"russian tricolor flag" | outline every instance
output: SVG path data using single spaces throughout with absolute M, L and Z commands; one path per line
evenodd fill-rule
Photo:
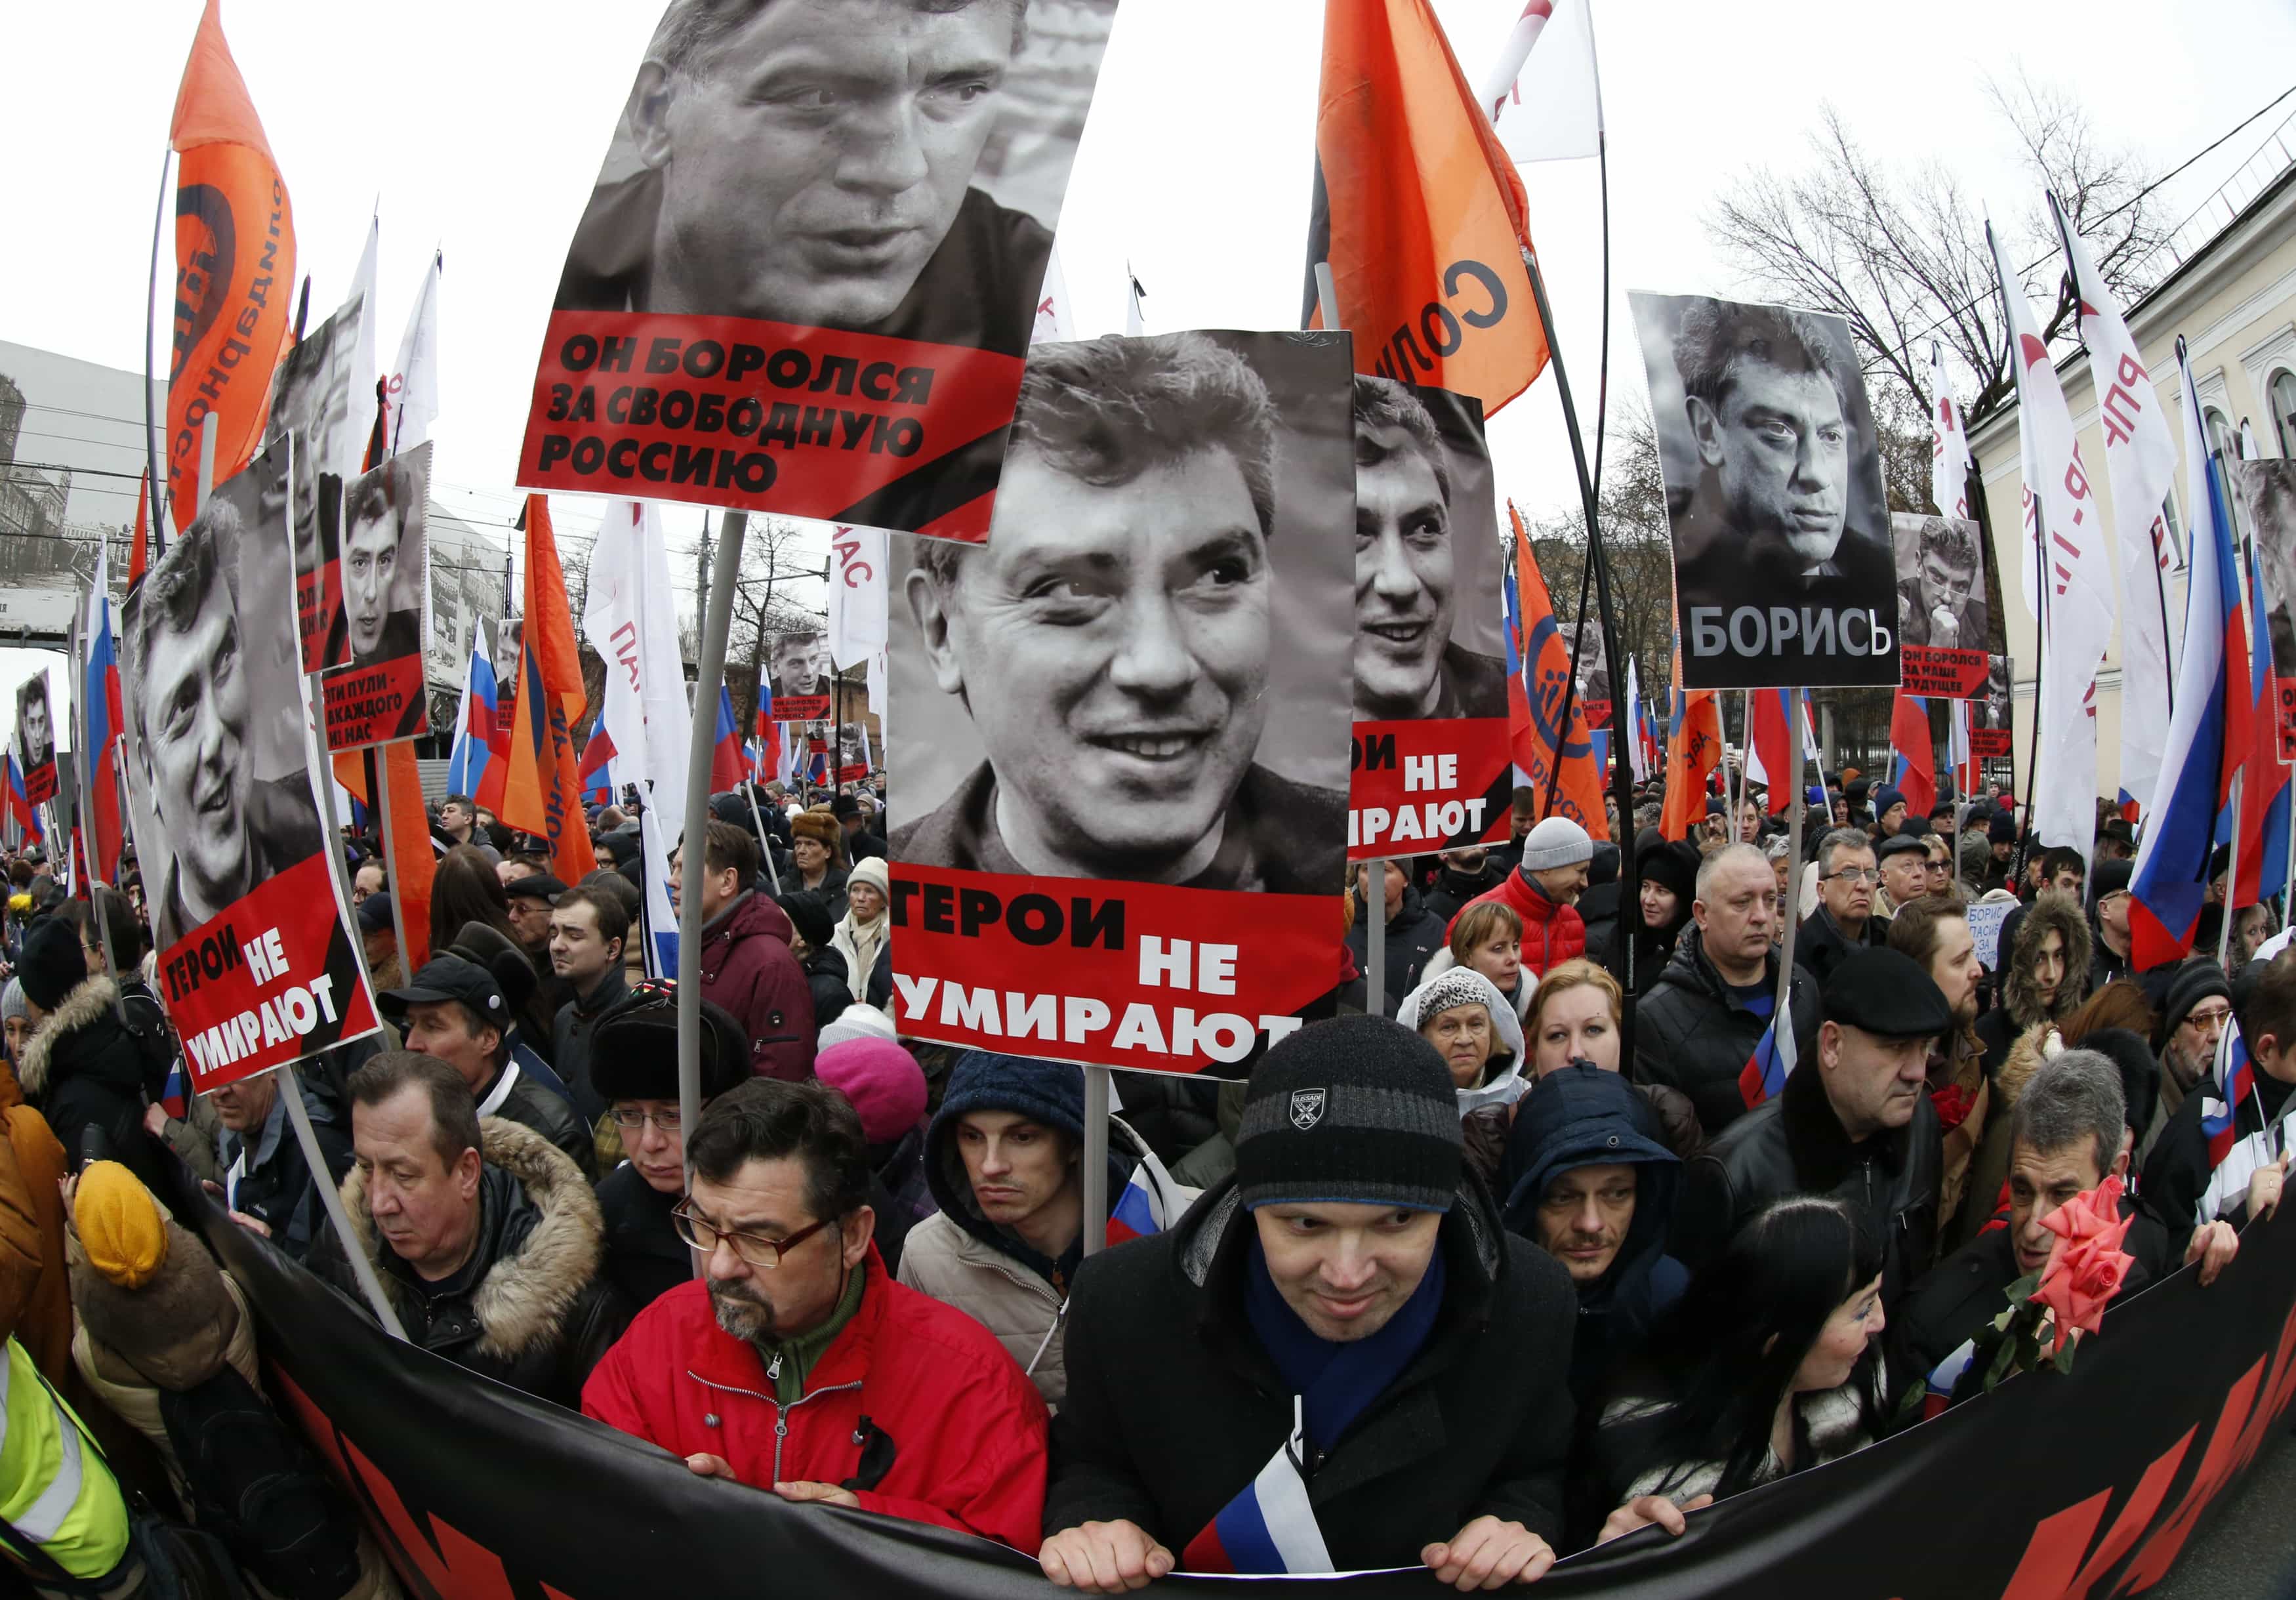
M 126 836 L 114 757 L 124 720 L 119 675 L 110 616 L 107 562 L 103 542 L 100 541 L 83 636 L 86 644 L 85 680 L 81 687 L 86 741 L 85 765 L 95 844 L 94 876 L 105 883 L 116 883 Z
M 744 780 L 746 766 L 738 724 L 734 713 L 729 689 L 721 682 L 714 738 L 710 785 L 712 794 L 737 790 Z
M 594 800 L 601 804 L 612 804 L 614 787 L 611 773 L 611 762 L 618 751 L 607 730 L 604 717 L 601 714 L 594 721 L 579 760 L 578 778 L 585 802 Z
M 1295 1396 L 1292 1432 L 1250 1483 L 1216 1514 L 1212 1522 L 1186 1543 L 1181 1555 L 1181 1567 L 1187 1572 L 1214 1574 L 1279 1574 L 1327 1572 L 1334 1571 L 1310 1504 L 1302 1467 L 1305 1451 L 1303 1404 Z
M 24 776 L 14 754 L 12 750 L 4 755 L 6 784 L 4 800 L 7 817 L 17 825 L 19 842 L 43 838 L 44 834 L 37 810 L 29 800 Z
M 1925 1382 L 1923 1421 L 1931 1420 L 1948 1408 L 1953 1392 L 1968 1369 L 1974 1357 L 1974 1340 L 1966 1340 L 1948 1355 L 1930 1372 Z
M 2242 1099 L 2254 1093 L 2253 1065 L 2236 1019 L 2227 1022 L 2218 1043 L 2213 1074 L 2218 1098 L 2205 1106 L 2201 1126 L 2208 1143 L 2209 1161 L 2211 1170 L 2221 1165 L 2239 1142 L 2237 1128 L 2238 1108 Z
M 1781 1037 L 1777 1026 L 1778 1017 L 1774 1014 L 1738 1078 L 1742 1102 L 1750 1111 L 1780 1094 L 1798 1059 L 1791 1025 Z
M 2239 752 L 2243 759 L 2240 805 L 2241 823 L 2235 879 L 2226 900 L 2233 908 L 2259 903 L 2286 882 L 2290 795 L 2290 771 L 2281 764 L 2277 683 L 2272 657 L 2269 629 L 2260 622 L 2251 630 L 2249 683 L 2251 710 L 2249 741 Z M 2259 567 L 2258 539 L 2250 539 L 2247 571 L 2251 618 L 2261 619 L 2268 615 Z
M 1905 795 L 1909 816 L 1927 816 L 1936 803 L 1935 752 L 1931 733 L 1926 698 L 1906 693 L 1901 685 L 1895 695 L 1892 710 L 1891 741 L 1897 753 L 1891 784 Z
M 1766 784 L 1769 814 L 1784 813 L 1792 797 L 1797 764 L 1789 711 L 1790 689 L 1767 688 L 1751 692 L 1747 713 L 1747 779 Z
M 186 1120 L 192 1095 L 183 1055 L 179 1053 L 172 1059 L 162 1089 L 160 1103 L 161 1108 L 167 1116 L 176 1120 Z
M 495 672 L 481 628 L 474 634 L 467 663 L 455 734 L 451 751 L 447 785 L 450 793 L 477 797 L 491 761 L 498 719 L 498 693 Z
M 2239 567 L 2234 550 L 2229 513 L 2210 462 L 2186 352 L 2179 340 L 2178 358 L 2182 388 L 2188 505 L 2192 507 L 2187 616 L 2167 744 L 2131 885 L 2132 966 L 2140 971 L 2181 958 L 2188 952 L 2206 895 L 2217 819 L 2233 772 L 2248 751 L 2252 691 L 2245 673 L 2234 681 L 2246 644 L 2241 609 Z

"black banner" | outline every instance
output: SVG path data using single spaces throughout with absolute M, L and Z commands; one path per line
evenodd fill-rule
M 2207 1290 L 2188 1269 L 2114 1311 L 2103 1336 L 2086 1342 L 2071 1374 L 2031 1374 L 1849 1458 L 1748 1493 L 1694 1516 L 1679 1540 L 1651 1529 L 1562 1564 L 1536 1588 L 1538 1596 L 2000 1596 L 2005 1600 L 2125 1595 L 2156 1582 L 2183 1548 L 2202 1511 L 2248 1463 L 2296 1389 L 2296 1220 L 2252 1227 L 2236 1262 Z M 414 1596 L 526 1600 L 549 1593 L 574 1600 L 660 1592 L 668 1573 L 679 1593 L 862 1596 L 891 1600 L 1054 1594 L 1031 1560 L 986 1541 L 855 1510 L 791 1506 L 749 1488 L 693 1476 L 667 1453 L 393 1342 L 330 1290 L 200 1200 L 200 1222 L 257 1310 L 274 1401 L 298 1419 L 353 1489 Z M 1423 1599 L 1436 1590 L 1419 1569 L 1325 1581 L 1317 1595 Z M 1235 1594 L 1233 1579 L 1170 1578 L 1151 1594 Z M 2267 1531 L 2227 1526 L 2218 1538 L 2267 1538 Z M 1261 1582 L 1303 1594 L 1306 1579 Z

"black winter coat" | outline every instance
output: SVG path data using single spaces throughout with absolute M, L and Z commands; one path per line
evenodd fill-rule
M 1395 916 L 1386 923 L 1384 984 L 1387 997 L 1377 1013 L 1392 1018 L 1402 998 L 1419 984 L 1429 959 L 1446 944 L 1446 923 L 1427 911 L 1417 890 L 1406 884 Z M 1368 977 L 1368 925 L 1371 915 L 1359 905 L 1357 917 L 1347 933 L 1347 943 L 1360 970 Z
M 34 1031 L 24 1046 L 17 1077 L 28 1100 L 45 1118 L 63 1148 L 70 1168 L 79 1169 L 86 1130 L 99 1128 L 109 1144 L 111 1158 L 123 1162 L 154 1193 L 170 1193 L 163 1151 L 144 1128 L 145 1061 L 137 1036 L 119 1022 L 113 1002 L 118 990 L 111 979 L 99 975 L 83 981 Z
M 1494 854 L 1488 857 L 1481 871 L 1472 874 L 1460 873 L 1447 865 L 1442 866 L 1432 882 L 1421 892 L 1425 909 L 1447 927 L 1467 904 L 1498 886 L 1513 868 Z
M 624 967 L 618 961 L 601 975 L 592 994 L 586 998 L 577 992 L 560 1007 L 554 1019 L 552 1063 L 556 1075 L 566 1087 L 577 1118 L 585 1128 L 594 1128 L 608 1107 L 591 1082 L 590 1054 L 592 1030 L 603 1013 L 629 992 Z
M 1738 1227 L 1766 1204 L 1793 1194 L 1833 1195 L 1851 1204 L 1884 1247 L 1882 1303 L 1891 1312 L 1908 1286 L 1929 1269 L 1935 1255 L 1942 1166 L 1942 1129 L 1927 1095 L 1916 1096 L 1914 1119 L 1906 1128 L 1877 1134 L 1856 1145 L 1847 1138 L 1825 1094 L 1822 1069 L 1813 1052 L 1788 1077 L 1782 1095 L 1739 1118 L 1686 1165 L 1669 1248 L 1693 1274 L 1719 1255 Z
M 537 1058 L 520 1059 L 515 1049 L 504 1073 L 515 1070 L 518 1074 L 504 1091 L 502 1074 L 497 1074 L 478 1095 L 481 1116 L 499 1116 L 537 1132 L 573 1161 L 586 1182 L 595 1172 L 596 1157 L 590 1128 L 576 1114 L 569 1095 L 553 1074 L 546 1079 L 534 1070 L 538 1063 Z
M 1886 946 L 1890 920 L 1878 915 L 1870 916 L 1858 940 L 1852 941 L 1823 904 L 1798 928 L 1794 955 L 1797 964 L 1813 973 L 1821 988 L 1841 962 L 1857 949 Z
M 251 1139 L 227 1134 L 222 1156 L 226 1167 L 226 1194 L 232 1209 L 260 1219 L 270 1228 L 272 1241 L 294 1259 L 307 1261 L 316 1239 L 329 1228 L 323 1201 L 283 1100 L 274 1102 L 281 1122 L 268 1152 L 257 1160 L 269 1128 L 250 1129 Z M 278 1086 L 280 1094 L 300 1091 L 328 1172 L 321 1179 L 332 1187 L 339 1185 L 356 1162 L 348 1119 L 342 1104 L 316 1083 L 300 1079 L 298 1069 Z
M 603 1276 L 611 1282 L 634 1312 L 644 1309 L 662 1293 L 693 1276 L 690 1249 L 677 1235 L 670 1211 L 682 1196 L 659 1193 L 647 1183 L 634 1165 L 626 1161 L 599 1183 L 595 1191 L 604 1232 Z
M 829 1026 L 852 1002 L 848 965 L 843 952 L 827 945 L 809 950 L 799 964 L 806 977 L 811 997 L 816 1030 Z
M 1684 929 L 1667 968 L 1636 1011 L 1635 1078 L 1679 1089 L 1692 1100 L 1705 1132 L 1711 1137 L 1747 1113 L 1738 1080 L 1768 1022 L 1746 1008 L 1729 991 L 1702 950 L 1702 931 L 1694 925 Z M 1806 971 L 1797 971 L 1790 993 L 1792 1022 L 1800 1062 L 1814 1063 L 1820 1010 L 1817 986 Z M 1766 984 L 1775 992 L 1779 962 L 1774 948 L 1766 960 Z
M 478 1248 L 462 1270 L 441 1284 L 426 1284 L 381 1241 L 366 1201 L 365 1174 L 355 1168 L 340 1191 L 355 1233 L 370 1258 L 410 1342 L 464 1368 L 574 1411 L 590 1371 L 623 1333 L 634 1312 L 601 1269 L 603 1229 L 596 1199 L 572 1164 L 530 1128 L 491 1116 L 481 1120 L 483 1155 Z M 331 1228 L 312 1252 L 311 1269 L 365 1309 L 355 1275 Z
M 1075 1280 L 1065 1337 L 1068 1395 L 1054 1423 L 1044 1524 L 1047 1535 L 1089 1521 L 1131 1520 L 1177 1555 L 1266 1465 L 1293 1427 L 1293 1398 L 1251 1332 L 1242 1302 L 1252 1224 L 1230 1181 L 1209 1190 L 1175 1228 L 1087 1259 Z M 1566 1380 L 1577 1295 L 1562 1268 L 1542 1251 L 1502 1230 L 1488 1194 L 1468 1178 L 1442 1225 L 1447 1295 L 1425 1348 L 1308 1473 L 1308 1494 L 1329 1554 L 1340 1570 L 1419 1565 L 1421 1551 L 1487 1513 L 1559 1542 L 1573 1413 Z

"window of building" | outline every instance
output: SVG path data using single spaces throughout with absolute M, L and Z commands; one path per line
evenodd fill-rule
M 2282 368 L 2272 376 L 2267 390 L 2271 416 L 2283 458 L 2296 459 L 2296 373 Z

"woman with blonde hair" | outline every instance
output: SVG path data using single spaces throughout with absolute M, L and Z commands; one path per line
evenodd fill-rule
M 1539 983 L 1523 1027 L 1529 1060 L 1525 1074 L 1533 1080 L 1573 1062 L 1585 1062 L 1613 1073 L 1621 1070 L 1620 1030 L 1622 1024 L 1623 990 L 1611 972 L 1594 962 L 1582 958 L 1557 964 Z M 1635 1084 L 1652 1109 L 1662 1142 L 1685 1161 L 1703 1149 L 1705 1139 L 1693 1104 L 1682 1092 L 1664 1085 Z

